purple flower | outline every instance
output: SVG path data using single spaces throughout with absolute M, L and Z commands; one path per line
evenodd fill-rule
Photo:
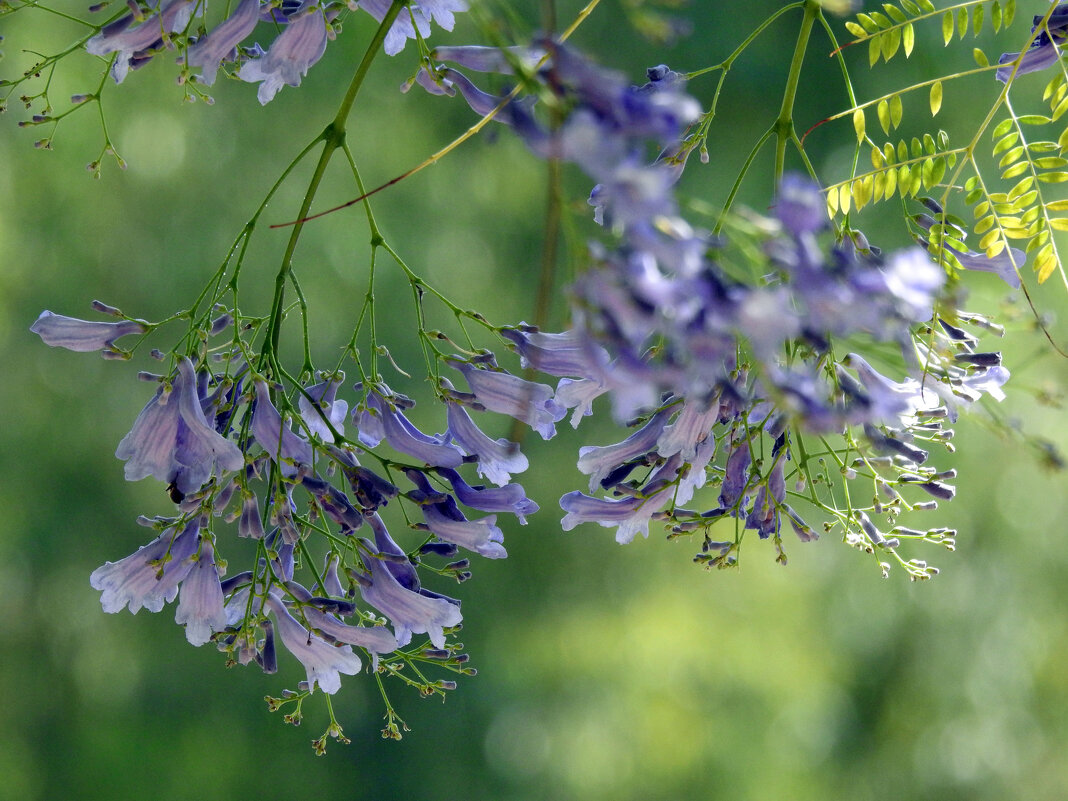
M 175 619 L 178 624 L 185 625 L 187 640 L 196 647 L 210 641 L 212 632 L 221 631 L 227 624 L 227 618 L 218 570 L 216 565 L 213 546 L 209 539 L 203 537 L 200 542 L 200 551 L 181 586 L 179 603 Z
M 1043 70 L 1057 62 L 1060 55 L 1060 47 L 1068 38 L 1068 3 L 1062 3 L 1053 10 L 1046 24 L 1020 59 L 1021 53 L 1005 53 L 1000 56 L 998 63 L 1004 65 L 997 70 L 995 76 L 998 81 L 1007 83 L 1018 59 L 1020 64 L 1016 70 L 1016 76 Z M 1032 30 L 1033 34 L 1043 19 L 1044 15 L 1035 15 Z
M 259 511 L 258 499 L 255 494 L 250 492 L 243 500 L 242 507 L 238 523 L 238 536 L 246 538 L 263 539 L 265 535 Z
M 393 449 L 433 466 L 444 467 L 458 467 L 463 461 L 463 454 L 441 437 L 430 437 L 414 426 L 393 402 L 373 390 L 367 397 L 365 410 L 354 413 L 353 417 L 359 428 L 359 440 L 370 448 L 376 447 L 383 437 Z
M 277 463 L 283 475 L 290 478 L 298 474 L 299 466 L 310 467 L 314 459 L 313 450 L 309 442 L 291 431 L 271 401 L 268 386 L 263 380 L 255 380 L 256 404 L 251 423 L 251 431 L 256 440 L 273 461 Z
M 404 588 L 386 567 L 385 563 L 372 554 L 366 560 L 371 576 L 359 585 L 361 594 L 365 601 L 386 615 L 394 625 L 398 647 L 403 647 L 409 643 L 413 634 L 426 633 L 436 648 L 444 648 L 445 640 L 444 628 L 460 625 L 462 614 L 457 606 L 441 598 L 431 598 Z
M 385 626 L 354 626 L 346 624 L 333 614 L 328 613 L 314 605 L 323 600 L 313 598 L 310 592 L 300 584 L 291 581 L 286 584 L 287 589 L 302 603 L 301 612 L 306 622 L 313 628 L 339 642 L 361 647 L 371 652 L 376 665 L 378 654 L 391 653 L 398 648 L 396 637 Z M 337 561 L 332 561 L 335 578 Z
M 554 401 L 552 388 L 546 385 L 530 382 L 500 370 L 480 369 L 469 363 L 451 360 L 451 364 L 462 372 L 478 402 L 489 410 L 508 415 L 529 425 L 547 441 L 555 435 L 555 423 L 566 415 L 564 407 Z
M 90 585 L 101 593 L 101 604 L 104 612 L 115 614 L 127 606 L 134 615 L 142 607 L 152 612 L 159 612 L 166 603 L 173 601 L 178 592 L 179 585 L 189 574 L 194 564 L 191 558 L 196 551 L 199 539 L 199 521 L 193 520 L 179 533 L 172 527 L 163 532 L 156 540 L 116 563 L 107 562 L 90 575 Z
M 814 183 L 808 178 L 796 173 L 787 173 L 780 181 L 777 198 L 775 202 L 775 212 L 785 229 L 795 237 L 817 233 L 828 227 L 829 221 L 826 204 Z
M 689 462 L 695 457 L 699 444 L 711 435 L 711 430 L 719 418 L 719 403 L 713 403 L 704 408 L 699 402 L 687 401 L 678 416 L 671 425 L 666 427 L 658 440 L 658 454 L 666 458 L 678 453 L 684 462 Z
M 675 488 L 669 486 L 647 497 L 628 497 L 618 500 L 592 497 L 576 491 L 564 495 L 560 500 L 560 506 L 568 513 L 561 522 L 563 531 L 570 531 L 582 522 L 595 522 L 604 527 L 616 527 L 616 541 L 622 544 L 630 543 L 638 532 L 648 538 L 648 528 L 652 515 L 670 501 Z
M 943 243 L 940 247 L 956 258 L 962 269 L 994 273 L 1012 288 L 1019 289 L 1021 284 L 1018 268 L 1026 262 L 1026 255 L 1022 250 L 1015 248 L 1007 248 L 994 257 L 988 257 L 985 253 L 972 251 L 962 251 Z M 913 219 L 921 228 L 930 229 L 937 221 L 928 214 L 918 214 Z M 917 240 L 937 257 L 937 247 L 933 247 L 923 238 Z M 954 231 L 959 237 L 963 239 L 963 232 Z
M 45 343 L 53 347 L 62 347 L 75 352 L 88 352 L 108 349 L 115 350 L 113 342 L 123 336 L 147 331 L 146 325 L 133 321 L 107 322 L 87 321 L 55 314 L 45 309 L 30 328 L 31 332 L 38 334 Z
M 554 400 L 566 409 L 575 408 L 569 423 L 573 428 L 577 428 L 582 417 L 592 415 L 592 404 L 595 399 L 609 390 L 608 386 L 598 380 L 590 379 L 574 379 L 562 378 L 558 384 Z
M 259 12 L 260 0 L 241 0 L 236 10 L 223 22 L 189 48 L 186 58 L 187 65 L 191 68 L 201 68 L 202 72 L 199 82 L 210 87 L 215 81 L 221 62 L 225 60 L 232 60 L 232 55 L 237 45 L 251 33 L 259 20 Z
M 279 598 L 273 592 L 268 595 L 266 603 L 274 614 L 277 622 L 277 631 L 284 645 L 306 668 L 308 689 L 312 691 L 317 683 L 323 693 L 334 694 L 340 689 L 340 674 L 355 675 L 360 671 L 361 662 L 349 645 L 335 646 L 314 635 L 293 617 Z
M 526 515 L 535 513 L 539 508 L 537 504 L 528 498 L 522 486 L 518 484 L 509 484 L 496 488 L 470 487 L 455 470 L 439 469 L 438 473 L 449 481 L 459 502 L 471 508 L 489 512 L 513 513 L 521 524 L 526 524 Z
M 744 433 L 740 434 L 736 432 L 732 437 L 719 499 L 720 506 L 726 510 L 732 510 L 744 504 L 745 497 L 744 493 L 747 487 L 751 457 L 749 441 Z
M 785 489 L 784 470 L 785 458 L 778 458 L 773 465 L 765 483 L 760 485 L 755 496 L 752 509 L 745 521 L 745 527 L 756 530 L 760 538 L 764 539 L 779 532 L 781 523 L 780 509 L 785 497 Z
M 560 333 L 544 333 L 523 324 L 516 328 L 502 330 L 501 335 L 511 341 L 520 355 L 521 366 L 525 368 L 532 367 L 540 372 L 559 377 L 591 378 L 598 375 L 608 360 L 607 353 L 579 331 L 573 329 Z
M 302 78 L 308 71 L 325 53 L 328 35 L 326 21 L 322 11 L 315 6 L 295 18 L 291 17 L 289 23 L 273 43 L 264 56 L 252 59 L 245 63 L 238 72 L 238 77 L 245 82 L 262 82 L 257 95 L 262 106 L 271 101 L 284 84 L 299 86 Z
M 484 557 L 493 559 L 506 558 L 508 554 L 502 544 L 504 534 L 496 524 L 496 514 L 475 520 L 467 520 L 453 503 L 428 504 L 421 507 L 427 527 L 439 538 L 480 554 Z
M 142 410 L 130 431 L 117 446 L 116 456 L 126 462 L 125 478 L 132 481 L 151 475 L 162 481 L 172 483 L 182 495 L 196 491 L 208 481 L 214 470 L 221 476 L 224 471 L 237 471 L 244 463 L 243 454 L 235 444 L 218 434 L 205 417 L 198 395 L 198 380 L 191 361 L 184 357 L 179 360 L 177 373 L 173 378 L 169 393 L 162 387 Z
M 134 17 L 127 16 L 104 28 L 86 43 L 86 49 L 90 54 L 104 56 L 113 52 L 117 53 L 111 68 L 111 74 L 116 83 L 122 83 L 132 66 L 139 66 L 139 60 L 144 51 L 162 46 L 161 38 L 163 34 L 176 32 L 184 29 L 188 22 L 194 5 L 190 0 L 170 0 L 159 13 L 151 16 L 135 27 L 130 27 Z
M 446 401 L 449 437 L 466 453 L 478 457 L 477 471 L 479 475 L 500 486 L 507 484 L 510 480 L 511 474 L 523 472 L 529 467 L 528 459 L 520 450 L 518 444 L 503 438 L 493 439 L 480 430 L 468 413 L 460 404 Z
M 607 446 L 585 446 L 580 448 L 577 466 L 581 473 L 590 475 L 590 492 L 594 491 L 610 473 L 629 460 L 653 451 L 674 409 L 664 409 L 652 416 L 645 425 L 621 442 Z
M 422 38 L 430 37 L 431 32 L 430 24 L 432 20 L 449 32 L 454 28 L 454 12 L 465 12 L 468 8 L 466 0 L 413 0 L 408 7 L 402 8 L 386 36 L 383 48 L 388 55 L 394 55 L 403 49 L 407 39 L 416 39 L 416 29 Z M 358 6 L 381 23 L 392 4 L 392 0 L 362 0 Z
M 927 253 L 918 247 L 894 253 L 883 272 L 887 288 L 898 300 L 899 312 L 904 319 L 910 321 L 926 321 L 932 317 L 934 297 L 945 283 L 945 275 L 943 270 L 933 263 Z
M 302 392 L 298 399 L 298 408 L 306 426 L 313 433 L 319 436 L 324 443 L 334 443 L 334 437 L 329 426 L 344 436 L 344 421 L 348 412 L 348 403 L 344 400 L 336 400 L 336 392 L 345 377 L 343 375 L 314 385 L 305 389 L 311 401 Z

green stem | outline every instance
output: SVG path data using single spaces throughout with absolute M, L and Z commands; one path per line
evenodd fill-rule
M 351 80 L 334 119 L 317 138 L 324 141 L 323 149 L 314 171 L 284 253 L 281 266 L 277 275 L 270 322 L 266 334 L 261 362 L 261 366 L 269 362 L 278 348 L 283 311 L 285 289 L 292 263 L 292 258 L 306 218 L 333 154 L 345 141 L 345 129 L 347 118 L 373 61 L 381 50 L 386 35 L 402 8 L 407 4 L 407 0 L 394 0 L 380 24 Z
M 794 136 L 793 110 L 803 62 L 814 23 L 821 13 L 821 7 L 816 0 L 805 0 L 804 13 L 787 80 L 779 115 L 774 126 L 777 135 L 774 179 L 777 186 L 783 175 L 785 164 L 785 156 L 787 144 Z

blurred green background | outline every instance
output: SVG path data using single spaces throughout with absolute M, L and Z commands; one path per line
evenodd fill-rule
M 611 427 L 592 425 L 524 445 L 534 467 L 520 479 L 543 509 L 526 528 L 506 524 L 507 561 L 477 563 L 474 580 L 450 591 L 464 598 L 464 641 L 479 672 L 442 703 L 394 688 L 391 699 L 412 730 L 399 744 L 380 740 L 382 704 L 368 676 L 347 677 L 334 705 L 351 743 L 316 759 L 308 743 L 326 726 L 321 708 L 309 701 L 303 728 L 286 727 L 261 701 L 303 676 L 286 654 L 278 676 L 224 666 L 220 653 L 189 647 L 172 613 L 105 616 L 87 578 L 94 567 L 129 554 L 150 537 L 133 519 L 170 510 L 158 483 L 126 484 L 113 450 L 152 391 L 133 374 L 153 364 L 141 355 L 130 365 L 46 348 L 27 329 L 42 308 L 87 318 L 93 297 L 150 320 L 162 318 L 195 295 L 287 160 L 327 122 L 374 25 L 356 13 L 299 90 L 286 88 L 264 109 L 250 86 L 222 80 L 213 106 L 183 104 L 167 54 L 106 92 L 109 127 L 129 170 L 106 163 L 99 183 L 83 171 L 102 141 L 95 112 L 79 113 L 60 127 L 52 152 L 34 150 L 16 101 L 0 120 L 0 583 L 0 799 L 348 798 L 531 801 L 538 799 L 1050 799 L 1068 799 L 1068 573 L 1066 477 L 1043 470 L 1031 451 L 973 418 L 958 425 L 957 456 L 938 459 L 960 468 L 959 495 L 936 519 L 960 529 L 957 552 L 916 551 L 944 570 L 929 584 L 881 579 L 874 561 L 828 537 L 809 545 L 788 540 L 789 567 L 778 566 L 767 543 L 747 546 L 740 571 L 707 573 L 692 564 L 693 544 L 664 542 L 661 532 L 623 548 L 598 526 L 560 532 L 555 497 L 586 482 L 573 467 L 579 445 L 614 442 Z M 414 268 L 461 303 L 504 323 L 533 315 L 546 168 L 497 131 L 374 199 L 382 231 Z M 411 44 L 399 57 L 377 61 L 350 124 L 350 141 L 369 185 L 391 179 L 464 130 L 474 119 L 462 103 L 396 89 L 416 68 Z M 708 166 L 692 163 L 681 189 L 686 197 L 721 203 L 752 141 L 774 120 L 800 14 L 783 17 L 736 63 L 725 85 Z M 667 47 L 639 37 L 620 4 L 606 0 L 573 40 L 635 81 L 654 63 L 689 71 L 718 62 L 779 3 L 694 3 L 676 13 L 693 21 L 695 34 Z M 363 211 L 356 207 L 307 228 L 296 261 L 316 317 L 313 333 L 324 361 L 347 337 L 361 302 L 369 252 Z M 1015 375 L 996 414 L 1068 449 L 1063 410 L 1036 402 L 1035 393 L 1062 390 L 1068 373 L 1017 307 L 1012 334 L 998 344 Z M 970 65 L 970 46 L 944 50 L 937 27 L 920 27 L 914 57 L 869 72 L 865 53 L 849 53 L 859 97 Z M 806 64 L 796 117 L 801 130 L 848 105 L 827 41 L 819 32 Z M 6 78 L 26 62 L 23 46 L 49 53 L 68 44 L 76 29 L 41 11 L 3 18 Z M 386 340 L 400 363 L 419 373 L 409 292 L 385 261 L 378 293 Z M 287 233 L 260 229 L 246 267 L 244 311 L 265 300 Z M 847 168 L 854 136 L 848 123 L 821 129 L 810 139 L 816 167 L 839 179 Z M 998 90 L 989 79 L 948 95 L 940 126 L 967 125 Z M 873 241 L 890 248 L 907 244 L 903 226 L 886 205 L 858 219 Z M 998 313 L 1005 294 L 993 276 L 973 275 L 970 310 Z M 293 218 L 311 165 L 288 183 L 265 215 L 269 223 Z M 769 203 L 770 154 L 760 160 L 741 198 L 760 212 Z M 56 98 L 96 86 L 92 59 L 52 81 Z M 1036 297 L 1064 342 L 1064 291 L 1052 283 Z M 1006 47 L 978 39 L 991 55 L 1018 47 L 1037 3 L 1022 4 Z M 321 208 L 355 195 L 340 163 L 316 205 Z M 591 229 L 581 208 L 586 179 L 568 171 L 579 237 Z M 906 100 L 906 135 L 931 126 L 923 104 Z M 432 42 L 466 44 L 478 36 L 467 18 Z M 516 17 L 538 27 L 538 4 L 512 3 Z M 705 77 L 690 88 L 706 104 L 715 82 Z M 580 4 L 559 2 L 561 25 L 572 19 Z M 417 410 L 430 430 L 442 424 L 425 404 Z M 397 375 L 394 387 L 418 395 L 419 386 Z M 564 321 L 567 301 L 559 294 L 554 319 Z

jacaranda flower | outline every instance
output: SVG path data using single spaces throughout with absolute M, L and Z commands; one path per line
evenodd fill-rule
M 277 463 L 283 475 L 291 477 L 297 474 L 299 466 L 310 467 L 313 461 L 313 449 L 308 441 L 291 431 L 271 401 L 267 384 L 258 379 L 255 383 L 256 397 L 256 404 L 252 419 L 251 430 L 254 437 L 271 459 Z
M 90 575 L 90 585 L 101 593 L 101 604 L 104 612 L 116 613 L 126 607 L 135 615 L 142 607 L 156 613 L 176 597 L 180 583 L 188 576 L 194 565 L 190 558 L 196 553 L 199 540 L 199 521 L 195 520 L 186 525 L 179 534 L 174 526 L 166 530 L 153 542 L 140 548 L 137 552 L 115 563 L 108 562 Z
M 213 85 L 221 62 L 230 58 L 237 45 L 251 33 L 259 20 L 259 12 L 260 0 L 242 0 L 235 11 L 223 22 L 200 39 L 188 49 L 185 63 L 191 68 L 201 68 L 202 72 L 198 82 L 208 86 Z
M 245 63 L 238 72 L 238 77 L 245 82 L 262 82 L 257 95 L 259 102 L 264 105 L 270 101 L 284 85 L 299 86 L 302 78 L 314 64 L 318 62 L 325 52 L 328 36 L 326 20 L 321 10 L 313 6 L 289 23 L 272 44 L 264 56 L 252 59 Z
M 1000 56 L 998 63 L 1004 65 L 996 71 L 995 78 L 1005 84 L 1013 73 L 1015 63 L 1019 58 L 1019 65 L 1016 69 L 1017 76 L 1042 70 L 1056 63 L 1060 54 L 1060 48 L 1068 38 L 1068 3 L 1062 3 L 1053 10 L 1046 24 L 1020 59 L 1021 53 L 1005 53 Z M 1032 29 L 1033 34 L 1045 15 L 1035 15 Z
M 200 550 L 181 585 L 179 602 L 175 618 L 177 623 L 185 626 L 187 640 L 196 647 L 210 641 L 212 632 L 221 631 L 227 624 L 227 616 L 224 609 L 224 599 L 212 544 L 209 538 L 200 538 Z
M 130 28 L 134 16 L 129 15 L 104 28 L 86 43 L 86 49 L 90 54 L 104 56 L 113 52 L 117 53 L 111 68 L 111 75 L 117 84 L 123 81 L 136 58 L 145 51 L 162 47 L 162 35 L 183 30 L 188 22 L 194 5 L 190 0 L 170 0 L 158 14 L 151 15 L 138 25 Z
M 372 554 L 365 560 L 371 575 L 360 582 L 360 591 L 365 601 L 377 609 L 393 622 L 399 648 L 409 643 L 413 634 L 426 633 L 436 648 L 444 648 L 445 642 L 444 628 L 459 625 L 463 619 L 459 607 L 442 598 L 432 598 L 404 588 L 387 568 L 385 562 Z
M 388 55 L 394 55 L 402 50 L 407 39 L 416 39 L 416 29 L 421 37 L 426 38 L 431 34 L 431 19 L 446 30 L 451 31 L 454 26 L 454 13 L 467 11 L 468 7 L 466 0 L 412 0 L 412 2 L 400 11 L 385 38 L 384 49 Z M 392 0 L 362 0 L 358 6 L 381 23 L 392 4 Z
M 266 604 L 275 615 L 278 633 L 285 647 L 302 663 L 307 673 L 308 690 L 313 690 L 316 684 L 324 693 L 333 694 L 340 690 L 340 674 L 355 675 L 360 671 L 361 662 L 349 645 L 335 646 L 312 633 L 293 617 L 279 597 L 272 592 L 268 596 Z
M 138 333 L 143 333 L 147 330 L 145 326 L 135 321 L 105 322 L 87 321 L 55 314 L 45 309 L 30 328 L 32 332 L 38 334 L 45 343 L 54 347 L 61 347 L 78 352 L 90 352 L 113 348 L 114 341 L 123 336 Z
M 191 361 L 182 357 L 168 393 L 162 386 L 140 413 L 131 430 L 119 444 L 115 455 L 126 462 L 125 478 L 132 481 L 151 475 L 162 481 L 170 483 L 183 495 L 196 491 L 208 481 L 212 474 L 238 470 L 244 463 L 244 457 L 237 445 L 220 435 L 205 417 L 198 393 L 198 380 Z

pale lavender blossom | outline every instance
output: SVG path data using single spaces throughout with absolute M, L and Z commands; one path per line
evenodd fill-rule
M 331 427 L 340 435 L 344 435 L 344 421 L 348 413 L 348 401 L 336 399 L 336 393 L 344 378 L 343 375 L 316 384 L 306 389 L 307 395 L 300 393 L 298 399 L 298 408 L 306 426 L 313 433 L 319 436 L 324 443 L 334 443 L 334 437 Z
M 595 498 L 577 491 L 566 494 L 560 499 L 560 506 L 568 513 L 561 521 L 562 530 L 569 531 L 584 522 L 595 522 L 603 527 L 616 528 L 616 541 L 622 544 L 628 544 L 638 532 L 647 537 L 651 516 L 670 501 L 676 489 L 670 485 L 645 497 L 630 496 L 617 500 L 602 498 Z
M 570 423 L 573 428 L 577 428 L 582 417 L 592 415 L 592 403 L 596 398 L 609 391 L 609 387 L 600 381 L 588 378 L 580 379 L 562 378 L 558 383 L 554 400 L 566 409 L 575 409 L 570 419 Z
M 606 477 L 627 461 L 650 452 L 655 448 L 674 409 L 663 409 L 656 413 L 638 430 L 621 442 L 606 446 L 584 446 L 579 449 L 578 469 L 584 474 L 590 475 L 589 491 L 594 492 Z
M 265 535 L 259 510 L 259 503 L 255 493 L 250 493 L 243 499 L 241 512 L 238 522 L 238 535 L 244 538 L 263 539 Z
M 411 423 L 394 403 L 372 391 L 367 397 L 366 409 L 355 412 L 353 416 L 359 430 L 359 440 L 370 448 L 376 447 L 383 437 L 392 448 L 433 466 L 444 467 L 458 467 L 463 461 L 463 454 L 455 447 L 448 443 L 446 438 L 428 436 Z
M 101 603 L 104 613 L 117 613 L 125 607 L 135 614 L 142 608 L 157 613 L 177 596 L 180 583 L 188 576 L 194 565 L 191 558 L 196 552 L 199 540 L 199 521 L 193 519 L 177 535 L 174 527 L 166 530 L 155 540 L 131 555 L 115 563 L 109 562 L 94 571 L 90 577 L 90 585 L 101 593 Z
M 665 427 L 657 443 L 657 449 L 660 456 L 669 457 L 678 453 L 684 462 L 689 462 L 695 457 L 699 444 L 711 435 L 711 430 L 719 418 L 719 403 L 702 404 L 691 400 L 685 402 L 681 411 L 672 424 Z
M 760 484 L 755 496 L 752 509 L 745 521 L 745 527 L 756 530 L 760 538 L 764 539 L 779 532 L 781 524 L 780 508 L 785 498 L 785 485 L 784 474 L 785 456 L 775 460 L 765 483 Z
M 203 84 L 209 86 L 214 84 L 221 61 L 232 59 L 236 46 L 252 32 L 259 20 L 260 0 L 241 0 L 240 4 L 226 20 L 205 35 L 189 48 L 186 57 L 186 63 L 191 68 L 200 68 L 202 73 L 198 80 Z
M 717 442 L 714 436 L 710 433 L 708 437 L 697 446 L 695 456 L 686 465 L 686 472 L 679 481 L 674 499 L 675 505 L 682 505 L 688 503 L 693 497 L 697 490 L 703 487 L 707 479 L 707 467 L 715 455 L 717 448 Z
M 750 446 L 746 431 L 736 432 L 732 437 L 726 463 L 719 501 L 722 508 L 726 510 L 733 510 L 744 504 L 745 498 L 745 491 L 748 485 L 749 469 L 751 462 Z
M 455 504 L 440 503 L 421 506 L 425 522 L 430 531 L 444 541 L 453 543 L 490 559 L 506 558 L 507 553 L 503 545 L 503 533 L 496 523 L 496 514 L 475 520 L 469 520 L 456 508 Z
M 464 408 L 460 404 L 446 401 L 449 436 L 465 453 L 478 457 L 477 470 L 479 475 L 500 486 L 508 484 L 511 474 L 524 472 L 529 466 L 528 458 L 520 451 L 518 444 L 503 438 L 493 439 L 481 431 Z
M 320 632 L 339 642 L 364 648 L 371 652 L 376 667 L 379 654 L 390 653 L 398 649 L 396 637 L 385 626 L 355 626 L 344 623 L 336 615 L 323 610 L 331 606 L 352 608 L 346 600 L 333 605 L 326 599 L 315 599 L 308 590 L 298 583 L 291 581 L 286 584 L 287 589 L 301 602 L 300 613 L 311 628 Z M 335 579 L 337 561 L 333 561 Z
M 227 615 L 224 609 L 224 599 L 212 543 L 207 537 L 200 540 L 200 551 L 181 586 L 179 602 L 175 617 L 176 623 L 185 626 L 187 639 L 193 646 L 199 646 L 210 641 L 212 632 L 221 631 L 227 624 Z
M 540 372 L 559 377 L 591 378 L 599 374 L 608 361 L 608 354 L 581 331 L 573 329 L 558 333 L 545 333 L 521 323 L 517 328 L 501 330 L 501 335 L 513 343 L 520 356 L 521 367 L 532 367 Z
M 467 484 L 456 470 L 439 469 L 438 473 L 448 480 L 459 502 L 471 508 L 489 512 L 499 512 L 515 514 L 520 524 L 526 525 L 526 515 L 535 513 L 538 509 L 538 505 L 527 497 L 524 488 L 518 484 L 508 484 L 496 488 L 474 487 Z
M 244 463 L 243 454 L 234 443 L 220 435 L 205 417 L 198 394 L 198 379 L 191 362 L 184 357 L 179 360 L 177 373 L 173 379 L 169 393 L 162 386 L 140 413 L 131 430 L 118 445 L 115 456 L 126 462 L 125 478 L 132 481 L 151 475 L 174 486 L 183 495 L 196 491 L 208 481 L 214 471 L 221 476 L 224 472 L 238 470 Z
M 134 17 L 126 17 L 104 28 L 86 43 L 86 51 L 93 55 L 104 56 L 113 52 L 117 54 L 111 68 L 111 75 L 116 83 L 122 83 L 132 65 L 143 51 L 162 46 L 163 35 L 183 30 L 188 23 L 194 4 L 189 0 L 171 0 L 156 14 L 150 16 L 137 26 L 130 27 Z
M 444 628 L 456 626 L 462 622 L 462 616 L 459 607 L 441 598 L 432 598 L 404 588 L 387 568 L 384 562 L 373 554 L 365 560 L 371 575 L 360 582 L 360 592 L 366 602 L 377 609 L 393 622 L 398 647 L 403 647 L 410 642 L 413 634 L 426 633 L 435 647 L 441 649 L 445 644 Z
M 480 369 L 469 363 L 451 360 L 451 364 L 463 374 L 478 402 L 489 410 L 508 415 L 529 425 L 547 441 L 555 435 L 555 424 L 565 416 L 566 409 L 554 400 L 552 387 L 524 380 L 501 370 Z
M 283 85 L 299 86 L 302 78 L 323 55 L 327 46 L 328 32 L 325 16 L 319 8 L 312 7 L 296 18 L 290 17 L 289 23 L 263 56 L 247 61 L 238 72 L 238 78 L 247 82 L 262 82 L 257 95 L 262 106 L 271 101 Z
M 146 326 L 138 322 L 127 320 L 116 322 L 87 321 L 55 314 L 45 309 L 30 328 L 31 332 L 38 334 L 47 345 L 54 347 L 60 347 L 77 352 L 87 352 L 114 349 L 114 340 L 126 335 L 143 333 L 147 330 Z
M 400 52 L 408 39 L 415 39 L 417 34 L 423 38 L 430 37 L 432 20 L 448 32 L 454 28 L 454 13 L 463 12 L 469 8 L 466 0 L 412 0 L 409 6 L 401 9 L 385 38 L 384 49 L 388 55 L 394 55 Z M 361 0 L 358 6 L 380 22 L 384 19 L 392 4 L 392 0 Z
M 361 667 L 361 661 L 349 645 L 335 646 L 312 633 L 293 617 L 280 599 L 273 592 L 268 595 L 266 603 L 274 614 L 278 633 L 284 645 L 303 665 L 307 673 L 308 690 L 313 690 L 316 684 L 324 693 L 333 694 L 340 689 L 340 674 L 356 675 Z
M 308 441 L 290 430 L 288 424 L 284 423 L 278 411 L 271 401 L 268 386 L 263 380 L 255 380 L 256 403 L 251 424 L 251 431 L 256 440 L 272 460 L 276 462 L 285 477 L 294 477 L 301 466 L 311 467 L 314 457 L 312 447 Z

